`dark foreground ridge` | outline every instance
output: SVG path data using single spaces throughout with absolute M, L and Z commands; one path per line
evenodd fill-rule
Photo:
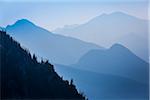
M 78 93 L 78 92 L 72 80 L 70 82 L 66 80 L 64 80 L 60 77 L 58 75 L 55 71 L 53 65 L 51 65 L 48 61 L 44 61 L 38 62 L 36 57 L 35 55 L 31 56 L 31 54 L 26 50 L 21 47 L 19 43 L 14 40 L 4 31 L 0 31 L 0 53 L 1 57 L 0 61 L 1 67 L 0 65 L 1 75 L 1 99 L 74 99 L 78 100 L 78 99 L 82 100 L 86 98 L 82 94 Z

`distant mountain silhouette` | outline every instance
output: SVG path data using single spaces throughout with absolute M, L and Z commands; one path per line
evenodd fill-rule
M 54 34 L 42 28 L 37 26 L 29 21 L 25 19 L 21 19 L 23 20 L 18 20 L 15 24 L 11 25 L 8 25 L 6 28 L 7 32 L 14 38 L 21 43 L 24 47 L 29 48 L 29 49 L 32 53 L 39 54 L 37 55 L 48 59 L 53 63 L 62 64 L 63 64 L 67 65 L 72 64 L 77 62 L 79 58 L 89 51 L 93 49 L 103 49 L 101 47 L 91 43 L 84 42 L 80 40 L 72 38 Z
M 149 91 L 148 93 L 149 87 L 150 86 L 146 83 L 141 83 L 131 79 L 118 76 L 114 75 L 98 73 L 89 71 L 82 70 L 70 67 L 71 66 L 55 65 L 55 69 L 61 77 L 62 75 L 64 79 L 69 79 L 69 81 L 72 77 L 74 80 L 75 85 L 76 83 L 77 88 L 83 92 L 87 95 L 89 100 L 148 100 L 149 96 Z
M 113 75 L 117 75 L 123 77 L 129 78 L 137 81 L 140 82 L 148 84 L 149 80 L 149 64 L 141 59 L 135 55 L 129 50 L 123 46 L 119 44 L 115 44 L 110 48 L 106 50 L 92 50 L 90 51 L 82 57 L 81 58 L 76 65 L 72 65 L 76 68 L 87 70 L 95 72 L 108 74 Z
M 74 37 L 79 39 L 97 44 L 104 47 L 109 47 L 118 42 L 122 44 L 128 48 L 138 56 L 145 60 L 146 61 L 148 61 L 148 20 L 146 20 L 140 19 L 130 15 L 120 12 L 113 12 L 115 13 L 107 14 L 103 14 L 92 19 L 87 22 L 87 23 L 79 25 L 75 27 L 70 28 L 66 27 L 57 29 L 52 32 L 57 33 L 63 35 Z M 128 38 L 130 38 L 130 41 L 128 41 Z M 139 38 L 140 38 L 141 41 L 139 41 Z M 128 37 L 126 36 L 129 35 Z M 137 45 L 140 44 L 142 45 Z M 138 38 L 136 38 L 137 36 Z M 135 35 L 132 35 L 133 34 Z
M 150 49 L 149 51 L 148 46 L 149 48 L 148 43 L 148 38 L 146 34 L 145 37 L 143 37 L 139 35 L 133 33 L 131 34 L 127 34 L 119 38 L 121 39 L 118 39 L 118 43 L 123 45 L 127 47 L 134 53 L 141 58 L 147 62 L 148 62 L 148 57 Z
M 1 99 L 85 99 L 84 95 L 79 94 L 74 84 L 72 79 L 71 82 L 64 80 L 60 77 L 58 75 L 55 71 L 53 65 L 51 65 L 48 61 L 44 61 L 38 62 L 36 57 L 34 54 L 32 57 L 28 50 L 22 49 L 22 48 L 19 43 L 18 43 L 9 36 L 6 32 L 2 31 L 0 31 L 0 53 L 1 57 L 0 61 L 1 67 L 0 65 L 1 75 Z

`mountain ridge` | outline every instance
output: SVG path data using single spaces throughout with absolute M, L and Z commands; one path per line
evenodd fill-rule
M 55 32 L 57 34 L 62 34 L 62 35 L 74 37 L 85 41 L 91 42 L 104 47 L 107 48 L 112 46 L 113 44 L 118 43 L 119 43 L 127 47 L 139 57 L 140 57 L 146 61 L 148 62 L 148 58 L 147 54 L 148 54 L 147 50 L 148 48 L 149 47 L 145 46 L 145 42 L 147 46 L 148 42 L 148 22 L 150 21 L 146 20 L 140 19 L 131 15 L 121 12 L 115 12 L 113 13 L 100 15 L 94 18 L 83 24 L 81 24 L 72 29 L 62 28 L 57 30 L 57 29 L 52 32 Z M 134 39 L 134 37 L 132 34 L 139 37 L 142 41 L 138 41 L 139 39 Z M 129 39 L 127 38 L 129 38 L 133 41 L 125 41 Z M 130 36 L 131 37 L 126 37 L 129 33 Z M 140 45 L 137 44 L 142 44 Z M 141 37 L 143 38 L 140 38 Z
M 64 79 L 68 79 L 69 81 L 72 77 L 74 80 L 74 81 L 77 86 L 78 90 L 82 90 L 88 97 L 88 99 L 101 100 L 126 100 L 124 99 L 131 100 L 146 100 L 148 97 L 148 84 L 142 83 L 135 80 L 119 76 L 107 74 L 100 73 L 88 71 L 70 67 L 71 66 L 57 65 L 56 63 L 55 68 L 56 70 L 61 77 L 62 75 Z M 86 82 L 86 86 L 85 84 Z
M 27 48 L 33 53 L 37 54 L 40 56 L 48 59 L 51 58 L 51 61 L 54 65 L 54 63 L 63 64 L 70 64 L 74 63 L 83 55 L 87 52 L 92 49 L 103 49 L 103 47 L 101 47 L 92 43 L 85 42 L 81 40 L 70 37 L 62 36 L 63 35 L 54 34 L 51 32 L 47 31 L 47 30 L 35 25 L 30 27 L 30 24 L 29 26 L 25 24 L 19 26 L 14 28 L 13 25 L 15 25 L 14 23 L 12 26 L 6 27 L 6 29 L 11 36 L 21 43 L 21 45 L 22 45 Z M 26 29 L 23 27 L 27 26 L 27 29 Z M 23 31 L 22 28 L 24 28 L 25 29 Z M 65 53 L 60 53 L 63 52 Z
M 69 84 L 69 81 L 65 80 L 64 80 L 55 72 L 54 67 L 54 66 L 50 64 L 48 60 L 46 61 L 41 60 L 41 62 L 37 62 L 37 58 L 35 55 L 31 56 L 30 52 L 22 48 L 19 43 L 12 39 L 6 32 L 0 31 L 0 36 L 1 36 L 0 40 L 0 44 L 1 64 L 1 73 L 1 99 L 78 99 L 83 100 L 86 98 L 80 94 L 79 94 L 74 84 L 73 83 L 73 79 Z
M 111 48 L 104 50 L 92 50 L 90 51 L 80 58 L 80 60 L 75 64 L 71 66 L 73 67 L 78 66 L 77 68 L 79 69 L 91 71 L 95 72 L 108 74 L 121 76 L 136 80 L 143 83 L 148 83 L 148 76 L 149 67 L 148 63 L 143 60 L 131 52 L 130 50 L 123 46 L 119 44 L 114 44 Z

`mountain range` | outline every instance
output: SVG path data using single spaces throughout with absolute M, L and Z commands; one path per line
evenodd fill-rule
M 103 14 L 99 16 L 95 17 L 87 22 L 83 24 L 79 25 L 73 25 L 61 28 L 58 28 L 53 31 L 55 33 L 63 35 L 68 36 L 74 37 L 80 39 L 84 41 L 90 42 L 104 47 L 107 48 L 111 47 L 113 44 L 118 43 L 119 43 L 125 46 L 138 56 L 148 62 L 148 20 L 140 19 L 136 17 L 129 15 L 125 13 L 119 12 L 113 12 L 115 13 L 107 14 Z
M 70 79 L 74 79 L 78 89 L 84 92 L 89 98 L 94 99 L 120 100 L 124 99 L 147 100 L 148 96 L 149 71 L 149 67 L 146 58 L 148 55 L 147 29 L 146 26 L 147 21 L 143 20 L 137 18 L 120 12 L 109 14 L 104 14 L 93 19 L 85 24 L 69 26 L 64 30 L 69 33 L 63 33 L 63 29 L 59 29 L 60 33 L 62 30 L 62 33 L 58 34 L 53 33 L 46 30 L 40 27 L 25 19 L 19 20 L 15 23 L 6 27 L 6 31 L 16 40 L 20 42 L 22 47 L 30 50 L 34 56 L 34 52 L 39 57 L 43 57 L 42 60 L 48 59 L 51 63 L 56 65 L 55 67 L 59 74 L 65 78 Z M 104 47 L 98 46 L 102 43 Z M 68 36 L 62 36 L 66 34 Z M 78 37 L 80 39 L 74 39 Z
M 130 50 L 123 46 L 119 44 L 114 44 L 111 48 L 104 50 L 92 50 L 90 51 L 80 58 L 80 59 L 76 64 L 72 65 L 72 67 L 85 70 L 92 71 L 94 72 L 107 74 L 120 76 L 135 80 L 142 83 L 148 83 L 149 79 L 149 64 L 140 58 L 138 57 L 130 51 Z
M 20 42 L 22 46 L 23 46 L 31 51 L 31 53 L 35 53 L 38 57 L 44 57 L 41 59 L 49 59 L 54 65 L 54 63 L 67 65 L 75 63 L 79 60 L 78 59 L 90 50 L 95 49 L 105 49 L 97 45 L 90 43 L 84 42 L 78 39 L 73 38 L 60 35 L 54 34 L 40 27 L 25 19 L 18 20 L 18 21 L 12 25 L 8 25 L 6 28 L 7 32 L 16 40 Z
M 148 83 L 142 83 L 132 79 L 123 77 L 116 75 L 107 74 L 94 72 L 89 71 L 85 70 L 77 69 L 78 68 L 73 68 L 69 66 L 60 65 L 56 64 L 55 67 L 55 69 L 61 77 L 62 75 L 63 79 L 65 79 L 69 80 L 73 78 L 75 83 L 78 90 L 82 92 L 87 96 L 89 100 L 148 100 L 149 94 L 148 89 L 149 91 L 149 87 Z

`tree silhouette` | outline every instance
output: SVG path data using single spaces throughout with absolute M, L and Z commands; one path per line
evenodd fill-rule
M 35 54 L 33 54 L 33 59 L 36 63 L 37 61 L 37 56 L 36 58 Z
M 0 43 L 1 67 L 0 65 L 1 73 L 1 99 L 73 99 L 82 100 L 86 98 L 83 95 L 79 94 L 74 85 L 69 85 L 69 84 L 68 80 L 62 80 L 62 78 L 55 72 L 54 67 L 52 64 L 50 64 L 48 60 L 45 63 L 43 60 L 40 62 L 37 61 L 37 58 L 34 53 L 32 58 L 29 52 L 21 47 L 19 43 L 14 40 L 8 35 L 7 35 L 5 31 L 0 31 Z M 73 80 L 71 80 L 70 84 L 73 84 Z
M 70 84 L 71 85 L 73 85 L 73 79 L 71 79 Z

